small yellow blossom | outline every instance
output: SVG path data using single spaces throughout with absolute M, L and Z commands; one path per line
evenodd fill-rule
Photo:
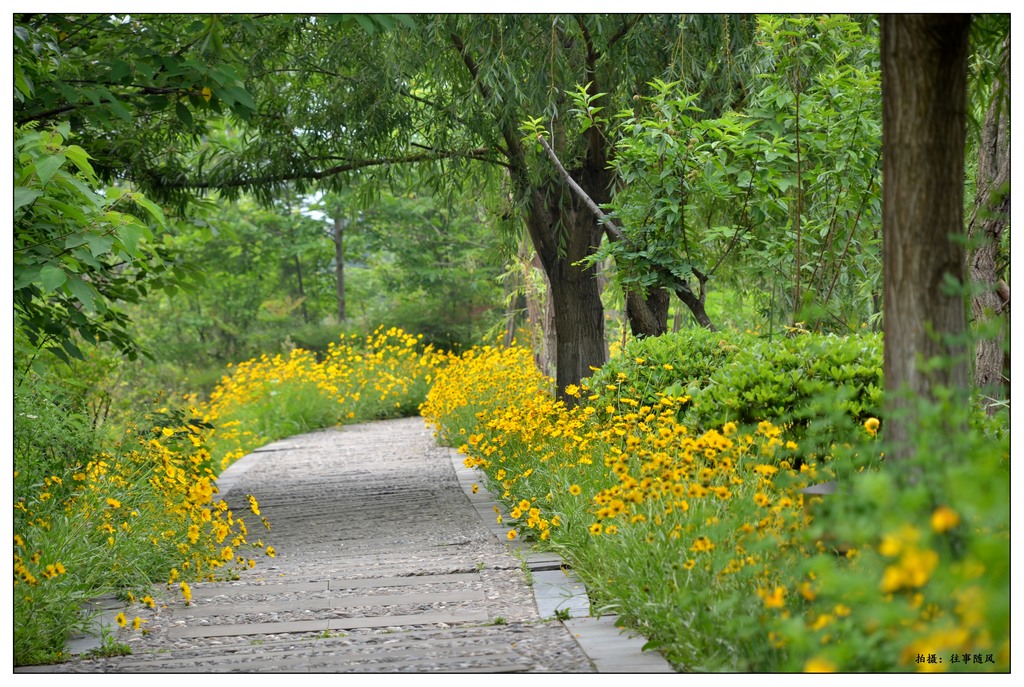
M 837 668 L 836 665 L 827 659 L 819 657 L 815 657 L 810 659 L 805 663 L 803 671 L 806 673 L 831 673 L 836 672 Z
M 777 586 L 772 591 L 762 588 L 757 589 L 758 596 L 761 597 L 766 608 L 783 608 L 785 605 L 785 587 Z
M 957 512 L 946 506 L 940 506 L 932 513 L 931 520 L 931 525 L 933 530 L 937 533 L 943 533 L 959 525 L 960 519 Z
M 876 418 L 872 417 L 865 420 L 863 426 L 870 436 L 875 436 L 880 426 L 880 421 Z

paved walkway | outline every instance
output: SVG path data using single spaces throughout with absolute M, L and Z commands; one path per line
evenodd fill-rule
M 627 673 L 672 671 L 659 653 L 639 651 L 645 640 L 621 633 L 611 617 L 591 618 L 583 585 L 555 558 L 506 539 L 507 528 L 497 525 L 490 495 L 470 492 L 479 476 L 463 467 L 457 452 L 436 445 L 422 419 L 412 418 L 344 427 L 297 436 L 265 446 L 234 464 L 218 481 L 223 495 L 237 514 L 247 511 L 246 494 L 254 494 L 273 529 L 261 537 L 279 553 L 273 560 L 265 558 L 234 582 L 193 584 L 193 603 L 187 607 L 179 595 L 160 588 L 155 611 L 134 604 L 128 617 L 141 616 L 148 633 L 120 630 L 116 640 L 133 648 L 129 656 L 87 659 L 89 649 L 99 645 L 95 637 L 80 638 L 71 648 L 80 654 L 67 663 L 16 672 L 364 672 L 486 672 Z M 120 606 L 112 601 L 99 620 L 109 629 L 118 630 L 112 621 Z

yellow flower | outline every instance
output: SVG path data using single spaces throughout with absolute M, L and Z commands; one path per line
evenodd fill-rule
M 590 534 L 593 535 L 600 535 L 604 527 L 599 523 L 594 522 L 589 528 Z
M 886 593 L 891 593 L 906 588 L 918 588 L 926 584 L 938 563 L 938 556 L 936 552 L 928 549 L 921 550 L 914 547 L 904 552 L 897 563 L 886 568 L 880 586 L 881 590 Z
M 123 612 L 119 612 L 115 618 L 118 625 L 123 628 L 126 626 L 127 622 L 126 616 Z
M 191 604 L 192 595 L 190 587 L 185 581 L 182 581 L 179 586 L 186 603 L 187 604 Z
M 716 547 L 711 540 L 704 536 L 701 536 L 696 539 L 691 546 L 689 550 L 696 552 L 711 551 Z
M 155 600 L 149 595 L 147 595 L 141 599 L 141 602 L 150 608 L 155 610 Z
M 479 490 L 479 488 L 478 484 L 473 484 L 471 488 L 471 490 L 473 494 L 477 494 Z
M 276 557 L 276 553 L 275 549 L 271 546 L 267 546 L 265 550 L 267 555 L 271 557 Z
M 510 541 L 515 539 L 517 535 L 516 531 L 513 529 L 508 531 L 506 535 L 508 540 L 510 540 Z
M 771 591 L 760 587 L 757 592 L 762 599 L 766 608 L 783 608 L 785 604 L 785 588 L 778 586 Z
M 569 493 L 574 496 L 578 496 L 581 492 L 581 488 L 578 484 L 574 484 L 569 487 Z
M 871 417 L 866 420 L 863 425 L 868 434 L 872 436 L 875 436 L 879 428 L 880 422 L 877 418 Z
M 931 525 L 933 530 L 937 533 L 943 533 L 955 527 L 959 524 L 960 520 L 958 513 L 947 506 L 939 506 L 933 513 L 931 517 Z
M 121 507 L 121 503 L 117 499 L 111 498 L 106 498 L 106 504 L 112 508 L 117 509 Z
M 836 665 L 827 659 L 819 657 L 815 657 L 808 660 L 805 664 L 803 671 L 806 673 L 829 673 L 836 672 L 837 668 Z

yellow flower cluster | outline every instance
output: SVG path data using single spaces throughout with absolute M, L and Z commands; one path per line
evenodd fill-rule
M 255 562 L 241 555 L 224 557 L 225 543 L 237 549 L 245 545 L 247 532 L 244 520 L 235 516 L 224 501 L 214 501 L 217 490 L 204 437 L 208 431 L 191 412 L 162 410 L 150 417 L 154 425 L 147 430 L 130 429 L 118 452 L 97 454 L 83 466 L 72 466 L 66 476 L 53 475 L 45 479 L 39 493 L 20 495 L 16 507 L 19 512 L 15 537 L 15 588 L 22 584 L 34 587 L 43 582 L 57 582 L 69 574 L 67 566 L 85 575 L 88 564 L 66 559 L 68 549 L 87 551 L 89 541 L 105 551 L 108 578 L 126 584 L 131 570 L 169 560 L 197 579 L 214 577 L 221 568 L 236 566 L 252 567 Z M 39 597 L 26 593 L 17 595 L 17 603 L 31 603 Z M 54 533 L 56 519 L 60 521 L 61 535 Z M 67 537 L 76 540 L 78 548 L 66 544 Z
M 721 549 L 733 552 L 733 558 L 716 568 L 724 576 L 758 562 L 750 543 L 803 524 L 807 518 L 798 488 L 816 477 L 814 464 L 804 465 L 803 482 L 782 489 L 774 483 L 779 467 L 797 445 L 781 440 L 782 429 L 764 421 L 755 433 L 739 435 L 734 424 L 695 435 L 679 422 L 680 410 L 690 399 L 665 396 L 651 407 L 621 392 L 614 405 L 598 408 L 588 403 L 599 396 L 585 386 L 568 387 L 566 393 L 582 400 L 571 409 L 550 395 L 551 382 L 537 371 L 528 350 L 481 347 L 452 360 L 439 375 L 421 411 L 440 436 L 466 454 L 465 465 L 483 469 L 492 491 L 508 502 L 519 528 L 544 541 L 567 517 L 592 519 L 584 525 L 592 536 L 616 536 L 641 527 L 650 546 L 677 547 L 688 570 L 698 563 L 710 570 L 711 556 Z M 756 516 L 731 533 L 723 531 L 718 519 L 736 498 L 757 504 Z M 567 502 L 580 504 L 574 513 L 565 512 Z M 762 586 L 772 581 L 762 575 Z
M 308 406 L 316 402 L 330 410 L 318 418 L 321 426 L 384 416 L 411 403 L 413 412 L 424 395 L 436 369 L 446 358 L 430 346 L 420 347 L 422 336 L 414 336 L 396 328 L 385 329 L 381 327 L 361 341 L 357 335 L 343 336 L 338 343 L 332 342 L 321 360 L 311 351 L 295 348 L 286 355 L 264 356 L 237 365 L 218 385 L 202 408 L 204 420 L 217 426 L 211 437 L 222 470 L 252 449 L 278 437 L 262 436 L 260 428 L 264 424 L 252 420 L 253 409 L 270 405 L 282 408 Z

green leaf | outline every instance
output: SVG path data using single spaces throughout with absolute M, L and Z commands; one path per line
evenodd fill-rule
M 39 273 L 39 281 L 45 293 L 51 292 L 63 285 L 67 280 L 67 276 L 63 269 L 59 266 L 51 265 L 44 265 Z
M 76 276 L 69 278 L 66 284 L 72 295 L 82 304 L 86 311 L 94 313 L 97 311 L 96 304 L 96 300 L 99 294 L 94 287 L 86 283 Z
M 15 291 L 21 290 L 34 282 L 38 281 L 41 270 L 40 265 L 36 264 L 23 266 L 15 264 L 15 278 L 14 287 Z
M 66 156 L 60 153 L 55 155 L 45 155 L 36 160 L 35 169 L 41 185 L 47 184 L 53 175 L 66 161 Z
M 175 106 L 175 111 L 178 118 L 186 127 L 191 128 L 193 125 L 193 118 L 190 110 L 184 103 L 179 101 Z
M 64 153 L 77 168 L 91 177 L 95 177 L 95 173 L 91 165 L 88 161 L 91 157 L 86 151 L 79 146 L 75 145 L 70 145 L 65 149 Z
M 368 17 L 365 15 L 357 14 L 352 16 L 360 25 L 366 33 L 371 35 L 376 34 L 377 28 L 374 22 Z
M 132 115 L 129 109 L 126 107 L 111 94 L 109 100 L 109 105 L 114 114 L 123 120 L 128 121 L 132 121 Z
M 14 211 L 33 202 L 44 193 L 39 189 L 16 186 L 14 190 Z
M 118 83 L 130 76 L 131 68 L 129 64 L 123 60 L 119 59 L 113 59 L 110 64 L 110 68 L 109 77 L 112 82 Z
M 110 251 L 114 241 L 113 237 L 106 235 L 90 234 L 86 236 L 86 240 L 94 257 L 97 257 Z
M 231 106 L 240 105 L 245 108 L 252 111 L 256 110 L 256 105 L 250 93 L 241 87 L 231 86 L 217 90 L 217 95 Z
M 166 224 L 166 219 L 161 208 L 153 202 L 138 193 L 133 193 L 133 200 L 147 210 L 148 213 L 162 226 Z
M 136 224 L 124 224 L 117 231 L 118 237 L 128 253 L 134 255 L 138 255 L 138 244 L 144 233 L 144 228 Z

